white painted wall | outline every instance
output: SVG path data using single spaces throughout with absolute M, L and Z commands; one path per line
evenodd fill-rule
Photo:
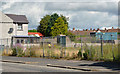
M 0 10 L 0 39 L 7 38 L 8 37 L 9 38 L 9 37 L 7 33 L 8 33 L 7 31 L 8 31 L 8 29 L 9 27 L 12 27 L 13 24 L 12 23 L 14 21 L 11 19 L 8 16 L 3 13 Z M 6 33 L 7 32 L 7 33 Z
M 17 36 L 28 36 L 28 24 L 22 24 L 23 30 L 21 31 L 17 30 Z M 16 26 L 18 27 L 18 23 Z
M 11 43 L 11 37 L 14 36 L 27 36 L 28 34 L 28 24 L 23 24 L 23 31 L 19 31 L 17 30 L 18 24 L 13 24 L 13 20 L 6 15 L 4 14 L 0 11 L 0 39 L 7 39 L 8 37 L 9 41 L 8 45 L 12 44 Z M 8 32 L 10 28 L 13 28 L 13 33 L 9 34 Z M 6 45 L 6 42 L 8 41 L 3 41 L 3 44 Z

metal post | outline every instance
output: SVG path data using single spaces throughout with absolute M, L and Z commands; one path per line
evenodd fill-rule
M 80 37 L 81 39 L 81 53 L 82 51 L 82 37 Z M 83 57 L 83 52 L 82 54 L 82 59 Z
M 103 42 L 102 33 L 101 36 L 101 56 L 103 59 Z
M 42 40 L 43 43 L 43 59 L 44 57 L 44 39 L 42 37 L 43 41 Z
M 114 54 L 113 45 L 113 41 L 112 37 L 113 35 L 111 33 L 111 38 L 112 44 L 112 48 L 113 60 L 115 60 Z
M 0 47 L 1 49 L 1 53 L 0 53 L 2 56 L 2 40 L 1 38 L 1 43 Z
M 7 55 L 8 53 L 8 37 L 7 39 Z

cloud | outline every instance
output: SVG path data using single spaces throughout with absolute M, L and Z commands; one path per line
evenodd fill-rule
M 107 2 L 101 2 L 103 3 L 99 2 L 95 3 L 97 2 L 89 2 L 91 3 L 85 2 L 76 2 L 78 3 L 74 2 L 76 3 L 50 3 L 46 5 L 45 10 L 52 11 L 56 10 L 61 11 L 88 11 L 92 12 L 90 11 L 99 12 L 107 12 L 111 14 L 116 14 L 117 16 L 118 12 L 118 3 L 116 2 L 109 3 Z
M 84 29 L 89 28 L 93 27 L 91 28 L 112 27 L 110 26 L 117 27 L 118 25 L 118 18 L 117 11 L 118 13 L 117 6 L 118 6 L 117 2 L 76 2 L 78 1 L 74 2 L 33 2 L 16 2 L 16 0 L 14 0 L 14 2 L 13 3 L 5 2 L 2 3 L 3 10 L 1 10 L 5 13 L 11 14 L 15 14 L 26 15 L 30 23 L 29 24 L 29 29 L 31 29 L 36 28 L 39 24 L 39 20 L 40 22 L 41 18 L 47 14 L 58 13 L 58 14 L 62 14 L 69 17 L 70 18 L 69 23 L 69 25 L 70 29 L 74 27 L 78 29 Z M 48 1 L 50 0 L 46 0 L 44 1 Z M 23 0 L 18 0 L 21 1 Z M 74 0 L 69 0 L 72 1 Z
M 10 8 L 14 3 L 14 1 L 11 1 L 11 2 L 4 4 L 2 7 L 3 10 Z
M 120 0 L 13 0 L 16 2 L 118 2 Z M 12 0 L 2 0 L 0 1 L 7 2 L 14 1 Z
M 108 29 L 112 29 L 112 27 L 110 27 L 103 27 L 99 29 L 104 30 L 106 29 L 104 28 Z M 119 28 L 117 27 L 113 27 L 114 28 Z

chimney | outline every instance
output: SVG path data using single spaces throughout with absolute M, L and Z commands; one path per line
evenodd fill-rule
M 89 29 L 92 30 L 92 28 Z
M 73 28 L 73 31 L 75 31 L 75 28 Z
M 92 30 L 95 31 L 95 29 Z
M 88 31 L 88 29 L 85 30 Z
M 98 31 L 101 29 L 97 28 L 97 32 Z
M 112 26 L 112 31 L 114 29 Z
M 105 32 L 107 30 L 105 27 Z

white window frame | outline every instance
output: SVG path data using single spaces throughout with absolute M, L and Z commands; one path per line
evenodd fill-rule
M 17 30 L 20 31 L 24 30 L 23 29 L 23 24 L 18 24 Z

